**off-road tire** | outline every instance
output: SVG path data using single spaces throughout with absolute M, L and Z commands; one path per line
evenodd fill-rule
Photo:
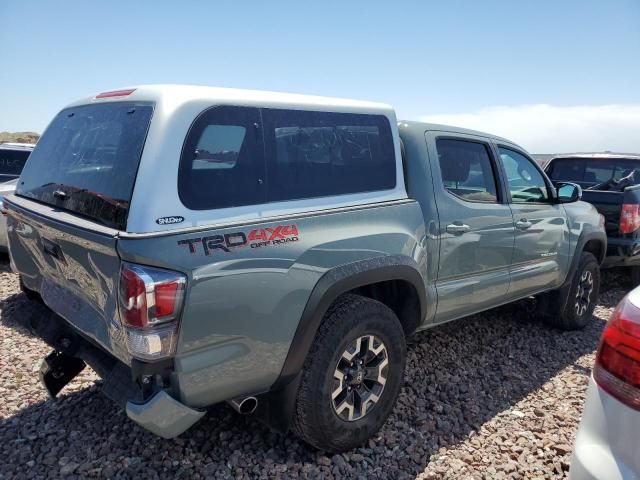
M 585 328 L 590 321 L 599 295 L 600 279 L 600 271 L 598 262 L 593 254 L 586 252 L 582 252 L 579 261 L 568 288 L 563 288 L 546 294 L 542 297 L 545 320 L 548 325 L 565 330 L 575 330 Z M 589 295 L 588 305 L 579 305 L 580 298 L 585 297 L 579 294 L 585 291 L 583 284 L 592 278 L 592 289 Z
M 297 395 L 292 423 L 292 431 L 310 445 L 321 450 L 331 452 L 341 452 L 360 446 L 380 429 L 393 409 L 403 381 L 406 355 L 406 347 L 404 331 L 397 317 L 392 310 L 382 303 L 362 296 L 349 294 L 341 296 L 330 308 L 321 324 L 305 362 Z M 360 418 L 349 421 L 338 414 L 331 394 L 336 390 L 335 370 L 344 353 L 357 339 L 367 335 L 376 337 L 385 346 L 388 362 L 385 368 L 386 382 L 377 402 Z M 343 384 L 338 381 L 338 388 Z

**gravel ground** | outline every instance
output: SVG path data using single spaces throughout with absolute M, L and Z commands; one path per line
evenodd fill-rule
M 163 440 L 150 434 L 133 424 L 99 392 L 95 376 L 88 368 L 54 401 L 48 399 L 37 379 L 37 365 L 49 349 L 18 323 L 36 311 L 19 291 L 17 277 L 9 271 L 6 260 L 0 263 L 0 479 L 60 477 L 181 478 L 410 478 L 433 479 L 474 478 L 561 478 L 566 476 L 571 449 L 583 405 L 585 391 L 601 331 L 613 308 L 630 286 L 620 273 L 604 272 L 603 289 L 595 320 L 582 332 L 561 332 L 545 328 L 536 318 L 534 301 L 501 308 L 415 335 L 409 341 L 406 382 L 395 410 L 383 429 L 366 446 L 346 454 L 328 456 L 310 449 L 293 437 L 273 433 L 256 421 L 236 414 L 227 405 L 214 406 L 204 420 L 176 440 Z

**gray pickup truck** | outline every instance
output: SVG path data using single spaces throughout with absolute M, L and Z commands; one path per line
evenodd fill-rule
M 53 119 L 27 163 L 14 195 L 6 200 L 11 263 L 27 296 L 45 304 L 41 318 L 32 319 L 32 330 L 55 349 L 42 363 L 41 378 L 53 397 L 88 364 L 103 378 L 103 389 L 136 423 L 165 438 L 179 435 L 204 415 L 207 406 L 227 400 L 239 413 L 252 413 L 277 430 L 291 430 L 314 447 L 337 452 L 362 444 L 381 427 L 393 408 L 403 380 L 407 334 L 530 296 L 539 296 L 541 318 L 562 329 L 582 328 L 589 322 L 599 290 L 599 267 L 607 248 L 602 219 L 592 206 L 580 201 L 580 188 L 570 183 L 556 188 L 525 151 L 510 141 L 487 134 L 450 127 L 397 120 L 392 107 L 374 103 L 254 91 L 165 85 L 140 87 L 102 93 L 69 105 Z

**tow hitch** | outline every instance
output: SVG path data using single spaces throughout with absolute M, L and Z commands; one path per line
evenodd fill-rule
M 69 383 L 84 369 L 86 365 L 84 361 L 78 358 L 70 356 L 58 351 L 53 350 L 48 356 L 43 359 L 40 369 L 40 379 L 51 397 L 55 398 L 62 388 Z

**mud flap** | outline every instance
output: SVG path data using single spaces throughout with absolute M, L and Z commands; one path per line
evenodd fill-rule
M 70 356 L 54 350 L 48 356 L 43 359 L 40 369 L 40 379 L 51 397 L 53 398 L 84 369 L 86 365 L 84 361 L 78 358 Z

